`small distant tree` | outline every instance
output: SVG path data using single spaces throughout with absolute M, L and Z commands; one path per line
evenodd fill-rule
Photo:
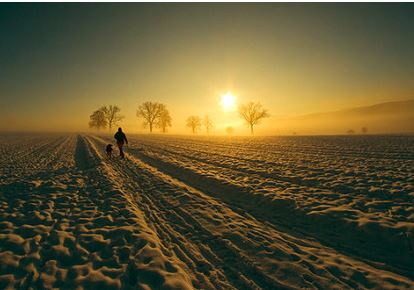
M 347 132 L 348 135 L 352 135 L 356 133 L 355 132 L 353 129 L 349 129 Z
M 214 126 L 212 121 L 208 115 L 205 115 L 204 119 L 203 117 L 203 124 L 206 130 L 207 134 L 209 134 L 211 129 L 214 127 L 212 126 Z
M 239 114 L 241 118 L 245 120 L 248 125 L 249 125 L 251 130 L 251 134 L 253 135 L 254 131 L 253 132 L 253 127 L 258 124 L 262 119 L 270 116 L 267 110 L 264 109 L 260 103 L 259 103 L 250 102 L 245 105 L 240 105 L 239 110 Z
M 234 128 L 231 126 L 227 126 L 229 127 L 225 127 L 227 128 L 225 129 L 227 134 L 230 135 L 232 135 L 234 132 Z
M 186 122 L 186 126 L 192 129 L 192 133 L 194 134 L 201 125 L 201 121 L 200 117 L 196 116 L 191 116 L 189 117 L 188 117 Z
M 368 131 L 366 127 L 362 127 L 361 130 L 362 134 L 367 134 Z
M 100 109 L 100 111 L 102 111 L 104 115 L 108 125 L 109 131 L 111 131 L 113 125 L 117 125 L 124 117 L 125 116 L 120 115 L 120 109 L 118 106 L 114 105 L 110 105 L 108 106 L 102 106 Z
M 161 104 L 161 110 L 160 115 L 157 121 L 156 125 L 161 129 L 163 133 L 166 133 L 167 129 L 167 127 L 171 127 L 172 125 L 172 119 L 169 112 L 166 107 L 166 106 Z
M 144 120 L 143 125 L 144 123 L 144 127 L 148 126 L 151 134 L 154 127 L 152 126 L 156 125 L 165 107 L 161 104 L 156 102 L 147 101 L 140 105 L 137 110 L 137 117 L 143 118 Z
M 106 128 L 107 124 L 107 121 L 105 117 L 104 112 L 100 110 L 95 110 L 90 116 L 89 127 L 91 128 L 95 128 L 98 130 Z

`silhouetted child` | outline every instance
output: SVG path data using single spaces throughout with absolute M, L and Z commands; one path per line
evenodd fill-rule
M 113 146 L 112 144 L 108 144 L 106 147 L 106 152 L 109 159 L 110 157 L 111 159 L 113 150 L 112 146 Z

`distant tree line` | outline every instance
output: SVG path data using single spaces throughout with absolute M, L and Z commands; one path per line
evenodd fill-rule
M 254 126 L 258 125 L 262 119 L 266 118 L 270 116 L 267 110 L 263 108 L 260 103 L 248 102 L 250 103 L 239 105 L 239 115 L 246 123 L 249 127 L 252 135 L 254 134 Z M 200 128 L 203 124 L 205 128 L 208 135 L 213 127 L 214 127 L 211 119 L 207 115 L 202 119 L 198 116 L 191 115 L 187 119 L 186 125 L 192 130 L 192 133 L 196 133 L 199 128 Z M 230 135 L 234 132 L 234 127 L 226 127 L 226 133 Z
M 361 134 L 365 135 L 366 134 L 368 133 L 368 129 L 366 127 L 362 127 L 361 130 Z M 355 130 L 351 129 L 350 129 L 345 132 L 349 135 L 354 135 L 356 133 Z
M 138 106 L 136 113 L 137 117 L 143 120 L 143 124 L 144 128 L 149 128 L 149 132 L 152 133 L 154 128 L 159 128 L 161 132 L 166 133 L 168 128 L 172 126 L 172 118 L 165 104 L 149 101 L 147 101 Z M 124 118 L 120 113 L 120 108 L 115 105 L 111 105 L 107 106 L 103 106 L 93 112 L 90 116 L 89 127 L 99 130 L 108 128 L 110 132 L 113 126 L 117 126 Z M 246 123 L 249 127 L 252 135 L 254 134 L 254 127 L 259 124 L 263 118 L 269 117 L 268 111 L 262 107 L 260 103 L 249 102 L 249 103 L 240 105 L 238 111 L 239 115 Z M 192 115 L 186 119 L 186 126 L 191 129 L 192 133 L 197 133 L 203 125 L 203 127 L 208 135 L 214 127 L 214 124 L 211 118 L 206 114 L 203 119 L 198 116 Z M 226 130 L 227 134 L 233 134 L 235 128 L 231 127 L 227 127 Z
M 170 114 L 165 105 L 160 103 L 147 101 L 140 105 L 137 110 L 137 117 L 142 118 L 144 127 L 149 127 L 150 132 L 152 132 L 154 127 L 160 128 L 163 133 L 167 132 L 167 128 L 172 126 L 172 119 Z M 120 108 L 114 104 L 109 106 L 103 106 L 98 109 L 91 114 L 89 122 L 89 127 L 99 130 L 107 128 L 111 131 L 113 126 L 118 124 L 125 117 L 120 114 Z
M 164 104 L 156 102 L 147 101 L 142 104 L 138 107 L 137 113 L 137 117 L 142 118 L 144 127 L 148 127 L 151 134 L 154 127 L 160 128 L 163 133 L 166 133 L 168 127 L 172 127 L 172 119 L 169 112 Z
M 111 105 L 107 106 L 103 106 L 97 110 L 93 112 L 90 116 L 89 127 L 92 128 L 96 128 L 97 130 L 104 129 L 108 127 L 110 132 L 114 125 L 116 125 L 125 117 L 121 115 L 120 114 L 120 109 L 118 106 L 114 105 Z
M 205 129 L 207 134 L 209 134 L 211 130 L 214 126 L 213 122 L 209 116 L 208 115 L 204 115 L 206 116 L 202 119 L 198 116 L 189 116 L 186 121 L 186 126 L 192 129 L 192 133 L 196 133 L 200 127 L 204 126 Z

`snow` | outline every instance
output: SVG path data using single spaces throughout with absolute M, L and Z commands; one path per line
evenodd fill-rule
M 105 135 L 33 134 L 1 134 L 0 143 L 0 288 L 31 288 L 186 289 L 368 289 L 414 289 L 414 137 L 405 136 L 281 137 L 245 138 L 130 135 L 125 160 L 107 158 L 103 149 L 114 140 Z

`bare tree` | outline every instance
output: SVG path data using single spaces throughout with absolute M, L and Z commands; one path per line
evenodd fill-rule
M 201 125 L 201 121 L 200 117 L 196 116 L 191 116 L 189 117 L 188 117 L 186 122 L 187 127 L 191 128 L 192 129 L 192 133 L 195 133 L 197 130 Z
M 106 128 L 107 124 L 107 121 L 105 117 L 104 112 L 100 110 L 95 110 L 90 116 L 89 127 L 91 128 L 95 128 L 99 131 L 102 128 Z
M 110 105 L 108 106 L 104 106 L 99 109 L 103 112 L 108 125 L 109 131 L 111 131 L 113 125 L 117 125 L 124 117 L 125 116 L 120 115 L 120 109 L 118 106 L 114 105 Z
M 230 135 L 232 135 L 234 132 L 234 128 L 231 126 L 227 126 L 229 127 L 225 127 L 227 128 L 225 129 L 227 134 Z
M 366 127 L 362 127 L 361 130 L 362 134 L 367 134 L 368 130 Z
M 161 129 L 163 133 L 166 133 L 167 129 L 167 127 L 171 127 L 172 125 L 172 119 L 169 112 L 166 107 L 165 105 L 161 104 L 161 110 L 160 115 L 156 123 L 157 126 Z
M 157 122 L 160 117 L 163 110 L 163 105 L 159 103 L 147 101 L 142 104 L 138 107 L 137 113 L 137 117 L 140 117 L 144 119 L 144 127 L 149 126 L 150 133 L 152 133 L 153 127 L 153 126 L 157 124 Z
M 209 134 L 211 129 L 214 127 L 213 123 L 209 116 L 208 115 L 204 115 L 206 116 L 203 119 L 203 124 L 206 129 L 207 134 Z
M 260 103 L 256 103 L 250 102 L 248 104 L 244 105 L 240 105 L 239 110 L 239 114 L 241 118 L 243 118 L 250 127 L 251 131 L 252 136 L 254 132 L 253 129 L 254 125 L 258 125 L 261 120 L 262 119 L 270 116 L 267 110 L 264 109 Z
M 349 129 L 347 132 L 348 135 L 352 135 L 356 133 L 355 132 L 353 129 Z

